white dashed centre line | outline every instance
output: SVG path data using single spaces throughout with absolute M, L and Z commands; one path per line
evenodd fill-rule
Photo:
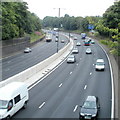
M 9 71 L 10 69 L 9 68 L 4 71 Z
M 87 86 L 86 84 L 84 87 L 84 91 L 87 87 Z
M 45 102 L 43 102 L 39 107 L 40 110 L 45 104 Z
M 76 105 L 73 111 L 74 112 L 77 110 L 78 106 L 79 105 Z
M 72 74 L 72 72 L 69 73 Z
M 92 75 L 92 72 L 89 74 Z
M 9 63 L 11 63 L 11 61 L 6 62 Z
M 62 82 L 59 86 L 59 88 L 63 85 Z

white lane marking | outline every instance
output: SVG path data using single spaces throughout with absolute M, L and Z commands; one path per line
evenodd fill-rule
M 4 71 L 9 71 L 10 69 L 9 68 Z
M 95 65 L 94 63 L 93 66 Z
M 87 87 L 87 86 L 86 84 L 84 87 L 84 91 Z
M 40 110 L 45 104 L 45 102 L 43 102 L 39 107 Z
M 63 85 L 62 82 L 59 86 L 59 88 Z
M 92 75 L 92 72 L 89 74 Z
M 73 111 L 74 112 L 77 110 L 78 106 L 79 105 L 76 105 Z
M 6 62 L 8 63 L 12 62 L 10 61 Z
M 72 74 L 72 72 L 69 73 Z

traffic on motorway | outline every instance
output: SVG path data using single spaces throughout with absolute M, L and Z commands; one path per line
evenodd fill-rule
M 3 70 L 2 79 L 4 80 L 15 75 L 16 74 L 17 74 L 28 68 L 33 66 L 49 57 L 57 52 L 57 43 L 59 44 L 58 49 L 59 50 L 63 48 L 68 42 L 68 40 L 65 36 L 61 35 L 60 34 L 59 42 L 55 43 L 56 36 L 53 36 L 52 41 L 50 42 L 46 42 L 46 40 L 43 41 L 32 47 L 33 48 L 27 47 L 22 51 L 16 55 L 6 58 L 2 60 L 2 72 Z M 61 40 L 64 40 L 64 42 L 61 42 Z
M 2 107 L 0 107 L 0 118 L 4 117 L 5 114 L 7 114 L 5 117 L 20 118 L 70 118 L 89 119 L 106 118 L 110 118 L 112 110 L 111 111 L 112 101 L 112 93 L 111 76 L 109 64 L 108 59 L 105 53 L 95 40 L 91 39 L 92 38 L 87 37 L 85 33 L 80 34 L 82 35 L 75 34 L 71 34 L 70 37 L 73 40 L 74 44 L 73 48 L 70 52 L 68 56 L 64 59 L 58 67 L 46 77 L 40 79 L 38 83 L 35 86 L 28 88 L 29 92 L 29 102 L 27 99 L 27 105 L 25 110 L 16 110 L 17 114 L 9 114 L 6 112 L 2 112 L 5 102 L 5 107 L 9 112 L 14 108 L 13 104 L 10 109 L 6 105 L 10 103 L 7 98 L 3 100 L 0 97 L 0 103 L 2 103 Z M 7 59 L 3 61 L 3 66 L 4 70 L 3 77 L 5 79 L 7 74 L 7 78 L 18 73 L 19 72 L 24 70 L 47 58 L 55 53 L 59 44 L 59 50 L 63 47 L 69 42 L 68 38 L 64 37 L 63 35 L 59 38 L 54 35 L 51 41 L 45 41 L 44 43 L 36 45 L 34 48 L 26 48 L 23 53 L 20 54 Z M 11 99 L 14 104 L 15 100 L 14 97 L 18 95 L 17 94 Z M 5 66 L 9 64 L 9 68 Z M 63 33 L 66 34 L 68 37 L 68 33 Z M 45 52 L 39 52 L 43 50 Z M 22 102 L 22 108 L 24 105 Z M 16 104 L 17 106 L 17 101 Z

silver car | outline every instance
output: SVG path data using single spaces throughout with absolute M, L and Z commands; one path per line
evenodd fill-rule
M 69 55 L 67 59 L 67 63 L 72 63 L 76 62 L 76 59 L 74 55 Z
M 78 54 L 79 52 L 78 48 L 74 48 L 72 51 L 73 54 Z
M 78 42 L 77 41 L 76 46 L 81 46 L 81 44 L 82 43 Z
M 92 52 L 91 48 L 87 48 L 86 50 L 86 54 L 92 54 Z
M 25 47 L 24 53 L 28 53 L 32 51 L 28 46 L 26 49 Z
M 77 40 L 77 37 L 74 37 L 74 40 Z

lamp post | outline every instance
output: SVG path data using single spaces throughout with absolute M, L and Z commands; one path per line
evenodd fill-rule
M 58 39 L 57 44 L 57 54 L 59 50 L 59 34 L 60 24 L 59 22 L 58 29 L 58 36 L 55 37 Z M 60 18 L 60 8 L 55 8 L 53 9 L 58 9 L 58 18 Z
M 60 24 L 59 22 L 58 29 L 58 35 L 57 48 L 57 54 L 59 50 L 59 34 Z M 60 18 L 60 8 L 58 8 L 59 12 L 58 10 L 58 18 Z

